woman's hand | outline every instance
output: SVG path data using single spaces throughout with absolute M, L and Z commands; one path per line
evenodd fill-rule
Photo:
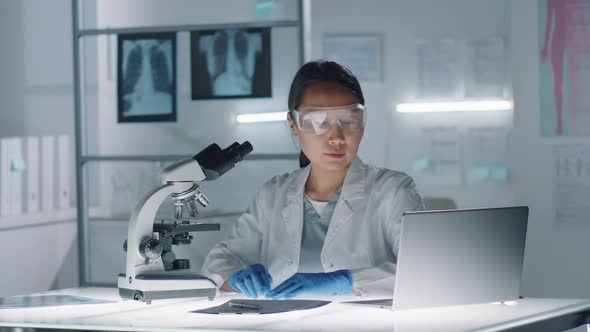
M 265 295 L 270 290 L 270 286 L 272 282 L 272 278 L 265 268 L 262 264 L 249 265 L 245 270 L 238 271 L 231 275 L 227 282 L 232 289 L 238 292 L 242 292 L 249 297 L 256 298 L 260 295 Z
M 300 295 L 320 295 L 343 294 L 352 294 L 352 278 L 349 270 L 339 270 L 331 273 L 297 273 L 277 287 L 266 294 L 266 298 L 279 299 L 288 299 Z

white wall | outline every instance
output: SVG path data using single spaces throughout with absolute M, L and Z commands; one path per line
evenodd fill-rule
M 0 4 L 0 41 L 2 46 L 0 70 L 0 137 L 14 136 L 69 135 L 73 137 L 74 126 L 73 117 L 70 1 L 2 0 Z M 0 296 L 4 296 L 36 292 L 56 288 L 72 287 L 77 285 L 76 220 L 62 220 L 36 226 L 0 228 L 0 242 L 5 253 L 0 259 L 0 264 L 3 268 L 0 277 Z M 70 170 L 74 169 L 73 158 Z M 72 177 L 72 191 L 74 182 Z
M 414 98 L 416 84 L 415 39 L 434 39 L 452 37 L 462 40 L 501 36 L 509 43 L 509 1 L 444 0 L 398 1 L 376 0 L 368 1 L 338 0 L 312 1 L 312 28 L 311 53 L 313 59 L 322 57 L 321 38 L 324 33 L 379 33 L 383 35 L 384 82 L 361 82 L 369 110 L 369 122 L 360 153 L 361 157 L 368 162 L 412 173 L 411 168 L 416 151 L 420 149 L 418 141 L 421 127 L 445 124 L 465 129 L 470 126 L 498 126 L 510 129 L 513 115 L 507 113 L 442 116 L 392 114 L 393 102 Z M 116 93 L 116 39 L 98 38 L 97 77 L 100 97 L 97 106 L 96 136 L 90 139 L 96 141 L 96 153 L 103 155 L 134 154 L 193 154 L 212 142 L 225 146 L 234 141 L 250 140 L 254 146 L 254 153 L 275 153 L 298 152 L 284 122 L 240 126 L 229 121 L 233 113 L 241 113 L 285 110 L 289 84 L 298 65 L 297 31 L 291 27 L 272 30 L 273 97 L 265 99 L 216 100 L 196 101 L 190 100 L 190 47 L 187 33 L 179 33 L 177 37 L 177 56 L 178 122 L 163 124 L 116 124 Z M 158 170 L 158 164 L 103 163 L 91 178 L 100 178 L 101 189 L 92 200 L 106 209 L 106 219 L 95 218 L 91 224 L 91 246 L 93 282 L 113 282 L 113 276 L 123 268 L 124 258 L 120 249 L 126 230 L 126 219 L 113 217 L 126 214 L 140 196 L 155 185 L 146 180 Z M 97 26 L 104 27 L 233 22 L 246 22 L 254 19 L 254 1 L 176 1 L 163 6 L 161 1 L 124 2 L 102 1 L 97 3 Z M 239 211 L 245 207 L 260 184 L 274 174 L 290 171 L 297 166 L 293 161 L 278 162 L 244 162 L 215 183 L 203 184 L 214 205 L 201 211 L 210 214 Z M 509 205 L 514 201 L 511 184 L 437 186 L 417 182 L 423 195 L 452 197 L 461 207 Z M 207 234 L 207 241 L 194 241 L 193 266 L 197 265 L 208 248 L 223 236 L 223 231 L 218 234 Z M 133 188 L 131 193 L 114 189 L 113 182 Z M 296 18 L 296 9 L 293 5 L 282 18 Z M 236 216 L 221 221 L 230 225 Z M 226 8 L 233 8 L 231 16 L 226 15 Z
M 440 196 L 453 198 L 459 207 L 503 206 L 513 204 L 513 192 L 510 184 L 471 184 L 467 181 L 458 185 L 435 185 L 421 180 L 419 175 L 412 170 L 413 161 L 423 148 L 420 144 L 420 128 L 431 126 L 455 126 L 463 131 L 471 127 L 495 126 L 510 129 L 512 125 L 512 113 L 464 114 L 402 114 L 393 112 L 393 103 L 415 100 L 417 87 L 416 40 L 430 41 L 445 38 L 452 38 L 458 41 L 477 40 L 492 37 L 501 37 L 510 45 L 510 1 L 464 0 L 447 0 L 441 1 L 429 0 L 407 1 L 376 0 L 366 1 L 344 0 L 312 1 L 312 58 L 322 58 L 322 38 L 324 34 L 352 34 L 375 33 L 381 34 L 383 39 L 383 82 L 361 82 L 368 110 L 368 124 L 359 154 L 368 162 L 407 172 L 414 176 L 419 189 L 424 196 Z
M 0 55 L 0 72 L 4 73 L 0 78 L 1 82 L 0 97 L 0 136 L 4 137 L 18 135 L 24 131 L 24 118 L 23 114 L 24 104 L 23 92 L 24 84 L 24 66 L 23 61 L 24 55 L 23 38 L 24 34 L 22 21 L 23 5 L 20 1 L 1 1 L 0 6 L 0 39 L 3 45 Z
M 552 220 L 551 146 L 556 140 L 539 138 L 537 1 L 432 0 L 386 1 L 321 0 L 312 2 L 312 58 L 322 57 L 321 38 L 324 33 L 379 33 L 383 35 L 384 82 L 362 83 L 370 112 L 368 129 L 360 153 L 369 162 L 410 172 L 420 126 L 436 124 L 454 124 L 462 127 L 494 124 L 512 128 L 510 161 L 513 182 L 507 186 L 477 186 L 471 185 L 439 187 L 419 182 L 419 187 L 425 196 L 442 194 L 454 198 L 461 207 L 504 205 L 513 203 L 529 205 L 531 209 L 523 281 L 523 295 L 589 297 L 585 281 L 589 279 L 590 268 L 584 264 L 588 229 L 557 229 Z M 268 124 L 237 126 L 229 121 L 230 113 L 267 111 L 284 109 L 290 80 L 298 65 L 295 29 L 287 28 L 273 30 L 273 98 L 225 101 L 190 101 L 189 38 L 185 33 L 178 36 L 178 123 L 164 125 L 116 124 L 115 89 L 115 70 L 114 47 L 109 55 L 105 37 L 88 42 L 88 72 L 90 84 L 99 83 L 100 98 L 88 101 L 97 118 L 89 120 L 90 152 L 104 154 L 194 153 L 213 141 L 225 146 L 236 140 L 251 140 L 257 153 L 280 153 L 297 151 L 284 124 Z M 0 136 L 34 134 L 73 133 L 69 1 L 40 2 L 39 1 L 0 1 L 0 37 L 4 45 L 13 45 L 2 52 L 2 72 L 10 74 L 0 77 Z M 463 39 L 499 36 L 505 37 L 511 47 L 512 72 L 515 103 L 514 122 L 510 114 L 441 117 L 392 114 L 392 103 L 414 98 L 416 83 L 414 45 L 416 39 L 454 37 Z M 46 276 L 35 269 L 25 271 L 27 275 L 36 276 L 25 282 L 15 276 L 23 272 L 16 267 L 0 276 L 3 285 L 0 289 L 0 296 L 74 285 L 76 281 L 75 222 L 0 232 L 0 241 L 11 248 L 22 248 L 21 237 L 39 240 L 29 242 L 14 258 L 5 256 L 2 266 L 12 266 L 18 261 L 37 262 L 38 267 L 55 272 Z M 100 1 L 97 8 L 99 26 L 118 26 L 125 22 L 130 24 L 217 23 L 228 20 L 247 21 L 253 18 L 253 1 L 240 1 L 239 15 L 228 18 L 225 11 L 230 1 L 212 3 L 208 1 L 179 1 L 155 8 L 153 2 L 121 2 Z M 216 183 L 207 184 L 205 188 L 213 202 L 212 212 L 235 210 L 245 205 L 258 183 L 270 175 L 294 168 L 292 163 L 251 162 L 241 164 Z M 123 259 L 120 245 L 126 234 L 125 220 L 91 223 L 94 269 L 98 282 L 107 282 L 120 270 Z M 121 177 L 130 176 L 137 170 L 128 164 L 106 167 L 102 183 L 110 183 L 112 172 L 122 171 Z M 250 180 L 233 196 L 227 197 L 227 188 L 244 179 Z M 161 165 L 137 166 L 148 174 Z M 85 19 L 92 21 L 95 13 L 91 3 Z M 215 242 L 208 238 L 200 244 L 206 248 Z M 50 24 L 46 17 L 61 17 Z M 45 248 L 35 245 L 45 238 Z M 113 196 L 110 188 L 102 193 Z M 136 178 L 135 187 L 143 184 Z M 117 260 L 118 267 L 110 263 Z
M 142 124 L 117 124 L 116 89 L 116 75 L 109 76 L 109 72 L 116 72 L 116 42 L 113 37 L 111 41 L 115 46 L 109 55 L 106 37 L 99 39 L 98 76 L 101 94 L 98 125 L 101 134 L 99 138 L 99 153 L 103 155 L 124 154 L 144 154 L 149 153 L 160 154 L 191 153 L 199 151 L 211 142 L 227 145 L 235 140 L 251 139 L 256 153 L 286 152 L 294 151 L 286 129 L 283 123 L 264 125 L 265 135 L 254 135 L 260 132 L 260 126 L 237 126 L 232 123 L 232 114 L 236 113 L 286 110 L 286 100 L 290 79 L 298 67 L 297 28 L 280 28 L 272 30 L 272 98 L 192 101 L 190 97 L 190 49 L 189 34 L 185 32 L 177 34 L 177 105 L 178 121 L 174 123 Z M 241 1 L 183 1 L 167 2 L 153 0 L 149 1 L 99 1 L 97 9 L 97 26 L 159 26 L 173 24 L 193 24 L 249 22 L 254 20 L 255 0 Z M 294 10 L 281 18 L 290 19 L 297 15 Z M 227 15 L 226 8 L 232 8 L 232 16 Z M 147 137 L 158 138 L 147 141 Z M 276 139 L 268 140 L 269 136 Z
M 539 99 L 539 44 L 540 37 L 538 31 L 538 1 L 534 0 L 511 1 L 512 21 L 513 62 L 512 66 L 515 102 L 515 112 L 512 151 L 514 170 L 516 179 L 514 188 L 517 201 L 530 207 L 529 223 L 523 280 L 523 294 L 552 297 L 589 297 L 590 266 L 587 262 L 590 230 L 589 225 L 575 225 L 571 227 L 555 224 L 552 181 L 552 146 L 556 143 L 588 142 L 588 139 L 555 138 L 540 138 Z M 587 212 L 586 221 L 590 221 L 590 211 Z
M 100 98 L 96 106 L 96 121 L 88 125 L 96 134 L 91 135 L 89 153 L 102 155 L 173 154 L 193 155 L 213 142 L 225 147 L 234 142 L 250 141 L 254 147 L 254 153 L 296 153 L 297 149 L 285 123 L 272 123 L 261 125 L 239 125 L 233 122 L 233 115 L 240 113 L 286 110 L 288 89 L 292 78 L 299 65 L 298 55 L 297 28 L 274 28 L 271 33 L 272 73 L 272 98 L 220 100 L 191 100 L 190 73 L 190 45 L 188 32 L 177 33 L 177 122 L 145 124 L 133 123 L 117 124 L 116 86 L 116 39 L 112 37 L 97 38 L 98 52 L 96 67 Z M 102 163 L 93 168 L 91 178 L 99 178 L 100 190 L 91 190 L 91 201 L 101 207 L 102 216 L 91 220 L 91 265 L 93 282 L 113 283 L 115 276 L 124 269 L 124 257 L 121 247 L 126 236 L 128 215 L 139 199 L 158 184 L 158 171 L 163 165 L 155 163 Z M 241 1 L 177 1 L 173 2 L 153 1 L 97 1 L 97 27 L 159 26 L 174 24 L 195 24 L 249 22 L 255 19 L 255 0 Z M 262 161 L 244 162 L 215 182 L 201 184 L 212 204 L 200 211 L 205 215 L 242 211 L 253 197 L 258 187 L 272 175 L 289 171 L 297 168 L 297 161 Z M 195 235 L 196 239 L 190 249 L 180 248 L 174 250 L 178 253 L 187 252 L 194 266 L 199 266 L 210 247 L 221 239 L 228 227 L 222 225 L 222 231 L 215 234 Z M 293 19 L 297 17 L 296 2 L 287 0 L 285 7 L 276 14 L 275 19 Z M 171 201 L 166 201 L 167 209 L 160 214 L 171 218 Z M 219 221 L 223 222 L 236 220 L 234 216 Z M 227 15 L 227 8 L 232 8 L 232 15 Z

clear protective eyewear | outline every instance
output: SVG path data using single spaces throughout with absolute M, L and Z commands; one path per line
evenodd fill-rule
M 292 112 L 295 121 L 299 130 L 306 133 L 313 133 L 316 135 L 321 135 L 329 131 L 333 124 L 337 122 L 345 133 L 351 133 L 356 132 L 364 128 L 366 124 L 366 114 L 364 105 L 360 104 L 351 104 L 351 105 L 332 107 L 304 107 Z

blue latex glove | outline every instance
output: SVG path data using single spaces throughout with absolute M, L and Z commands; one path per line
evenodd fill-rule
M 265 295 L 270 290 L 270 286 L 272 282 L 272 278 L 265 268 L 262 264 L 255 264 L 247 267 L 246 269 L 233 273 L 228 280 L 229 285 L 235 290 L 243 293 L 249 297 L 256 298 L 260 295 Z
M 338 271 L 327 273 L 297 273 L 266 294 L 266 298 L 279 299 L 283 298 L 285 299 L 292 298 L 299 295 L 320 295 L 343 294 L 352 294 L 352 278 L 349 270 L 338 270 Z

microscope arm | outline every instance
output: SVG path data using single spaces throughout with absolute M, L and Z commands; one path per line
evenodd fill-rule
M 200 182 L 205 180 L 206 176 L 203 170 L 198 162 L 194 158 L 190 158 L 175 163 L 165 168 L 161 173 L 161 178 L 163 183 L 180 182 Z
M 134 210 L 129 223 L 127 245 L 127 252 L 126 275 L 128 279 L 135 280 L 136 275 L 149 271 L 156 270 L 164 270 L 163 262 L 161 258 L 151 259 L 146 263 L 146 258 L 141 255 L 140 250 L 140 244 L 143 238 L 152 238 L 153 232 L 153 224 L 158 210 L 161 205 L 172 193 L 185 191 L 192 187 L 193 182 L 184 182 L 180 183 L 171 183 L 165 184 L 155 189 L 143 198 Z

